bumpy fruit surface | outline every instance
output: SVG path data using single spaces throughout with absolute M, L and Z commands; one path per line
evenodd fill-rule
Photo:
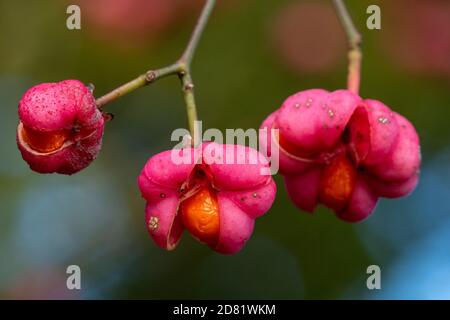
M 17 143 L 23 158 L 29 165 L 32 170 L 41 173 L 50 173 L 73 174 L 87 167 L 97 156 L 101 148 L 105 120 L 102 114 L 98 109 L 90 89 L 78 80 L 68 80 L 56 83 L 42 83 L 31 88 L 24 94 L 19 103 L 19 124 L 17 130 Z
M 289 196 L 296 206 L 308 212 L 313 212 L 319 202 L 333 210 L 340 219 L 351 222 L 363 220 L 372 213 L 379 197 L 395 198 L 404 196 L 412 192 L 418 182 L 420 163 L 420 147 L 417 132 L 409 121 L 379 101 L 373 100 L 364 100 L 347 90 L 331 92 L 319 89 L 313 89 L 300 92 L 288 98 L 279 109 L 269 116 L 262 124 L 262 128 L 279 129 L 277 137 L 261 136 L 261 143 L 266 144 L 269 149 L 279 147 L 280 171 L 283 175 Z
M 261 174 L 269 167 L 269 163 L 257 150 L 237 145 L 224 145 L 213 143 L 204 143 L 201 147 L 165 151 L 150 158 L 139 177 L 138 182 L 142 195 L 147 200 L 146 213 L 146 221 L 149 232 L 156 244 L 164 249 L 171 250 L 176 247 L 184 230 L 189 231 L 193 237 L 218 252 L 225 254 L 232 254 L 238 252 L 250 237 L 253 231 L 255 219 L 269 210 L 275 198 L 276 186 L 271 176 Z M 174 156 L 182 159 L 181 163 L 174 160 Z

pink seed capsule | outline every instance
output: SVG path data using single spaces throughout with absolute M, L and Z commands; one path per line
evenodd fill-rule
M 19 103 L 19 124 L 17 130 L 17 143 L 23 158 L 29 165 L 32 170 L 41 173 L 50 173 L 73 174 L 85 168 L 96 158 L 101 147 L 105 121 L 102 114 L 97 107 L 92 93 L 84 84 L 77 80 L 67 80 L 56 83 L 42 83 L 31 88 L 24 94 Z
M 289 196 L 296 206 L 305 211 L 313 212 L 319 202 L 333 210 L 340 219 L 351 222 L 363 220 L 372 213 L 379 197 L 395 198 L 404 196 L 413 191 L 417 184 L 420 165 L 420 148 L 418 135 L 411 123 L 382 103 L 375 100 L 364 100 L 347 90 L 341 90 L 330 92 L 320 89 L 301 91 L 288 98 L 281 107 L 269 116 L 262 124 L 262 128 L 279 130 L 278 139 L 269 148 L 280 147 L 280 171 L 283 175 Z M 262 143 L 269 144 L 268 139 L 262 139 Z
M 146 220 L 148 231 L 157 245 L 170 251 L 176 247 L 184 230 L 188 231 L 192 236 L 215 251 L 225 254 L 233 254 L 241 250 L 253 232 L 255 219 L 269 210 L 275 198 L 276 186 L 271 176 L 260 174 L 270 165 L 257 150 L 238 145 L 222 145 L 214 143 L 205 143 L 197 149 L 185 149 L 184 153 L 192 160 L 181 164 L 172 162 L 172 153 L 182 153 L 178 150 L 165 151 L 150 158 L 138 178 L 138 182 L 142 195 L 147 202 L 146 211 Z M 232 161 L 235 159 L 245 159 L 245 161 Z

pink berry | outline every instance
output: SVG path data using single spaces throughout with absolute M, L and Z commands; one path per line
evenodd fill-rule
M 149 232 L 156 244 L 164 249 L 171 250 L 176 247 L 185 228 L 198 240 L 206 244 L 215 251 L 225 254 L 233 254 L 240 250 L 253 232 L 254 220 L 269 210 L 275 198 L 276 186 L 271 176 L 261 175 L 261 169 L 268 169 L 269 164 L 255 149 L 237 145 L 222 145 L 214 143 L 205 143 L 197 149 L 190 148 L 181 150 L 165 151 L 150 158 L 138 178 L 138 182 L 142 195 L 147 200 L 146 213 L 146 221 Z M 172 158 L 174 154 L 187 159 L 186 164 L 173 163 Z
M 92 93 L 84 84 L 77 80 L 67 80 L 57 83 L 42 83 L 31 88 L 24 94 L 19 103 L 19 117 L 20 121 L 17 130 L 17 138 L 18 146 L 23 158 L 29 165 L 32 170 L 41 173 L 50 173 L 73 174 L 87 167 L 97 156 L 101 147 L 105 121 L 102 114 L 97 107 Z
M 279 134 L 272 144 L 276 143 L 280 148 L 280 171 L 284 176 L 286 186 L 290 197 L 297 207 L 312 213 L 320 202 L 333 210 L 339 218 L 351 222 L 360 221 L 369 216 L 374 209 L 379 197 L 397 198 L 409 194 L 417 186 L 420 163 L 420 149 L 418 135 L 410 122 L 379 101 L 373 100 L 364 100 L 347 90 L 331 92 L 319 89 L 313 89 L 300 92 L 288 98 L 281 107 L 265 120 L 261 127 L 279 129 Z M 261 143 L 267 143 L 268 139 L 262 139 Z

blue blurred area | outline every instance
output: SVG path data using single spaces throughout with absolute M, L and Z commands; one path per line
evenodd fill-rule
M 381 291 L 370 294 L 359 291 L 366 297 L 380 299 L 450 299 L 450 208 L 450 186 L 448 182 L 450 177 L 450 150 L 446 149 L 427 161 L 422 170 L 420 184 L 413 194 L 406 198 L 395 201 L 383 200 L 377 209 L 377 218 L 368 220 L 360 230 L 360 236 L 372 258 L 374 264 L 380 265 L 383 276 L 383 286 Z
M 445 219 L 440 226 L 422 238 L 415 241 L 411 241 L 403 252 L 390 264 L 384 277 L 382 290 L 372 295 L 365 295 L 371 298 L 382 299 L 450 299 L 450 235 L 450 219 Z

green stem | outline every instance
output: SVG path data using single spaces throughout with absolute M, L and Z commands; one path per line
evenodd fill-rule
M 198 46 L 199 41 L 202 35 L 216 3 L 216 0 L 206 0 L 206 3 L 199 18 L 195 28 L 193 32 L 187 47 L 180 60 L 189 68 L 192 62 L 193 57 Z
M 189 126 L 193 145 L 201 141 L 199 137 L 195 136 L 195 124 L 197 120 L 197 111 L 194 93 L 194 86 L 190 70 L 194 54 L 198 46 L 199 41 L 214 8 L 216 0 L 206 0 L 206 2 L 192 35 L 184 52 L 180 59 L 175 63 L 169 66 L 155 70 L 151 70 L 126 83 L 101 97 L 96 100 L 96 104 L 100 109 L 105 105 L 137 89 L 152 83 L 161 78 L 171 75 L 178 75 L 182 84 L 183 97 L 185 102 Z
M 194 54 L 198 46 L 199 41 L 202 35 L 216 3 L 216 0 L 207 0 L 194 30 L 192 34 L 186 49 L 178 62 L 183 66 L 183 72 L 179 73 L 179 76 L 182 84 L 182 88 L 188 119 L 189 129 L 191 136 L 193 145 L 196 146 L 201 140 L 198 130 L 195 130 L 195 125 L 198 120 L 196 102 L 195 103 L 194 86 L 190 70 Z
M 161 78 L 171 75 L 177 74 L 183 70 L 183 66 L 179 63 L 174 64 L 160 69 L 154 70 L 150 70 L 134 79 L 124 84 L 110 92 L 99 98 L 96 101 L 97 107 L 101 108 L 105 105 L 137 89 L 152 83 Z
M 180 77 L 182 84 L 183 97 L 185 102 L 190 134 L 192 139 L 192 145 L 196 146 L 201 140 L 198 130 L 195 130 L 196 121 L 198 121 L 196 103 L 195 104 L 194 86 L 190 73 L 183 73 Z
M 361 72 L 361 63 L 362 59 L 361 44 L 361 36 L 356 28 L 348 11 L 345 5 L 342 0 L 333 0 L 334 5 L 339 19 L 346 33 L 348 41 L 349 48 L 348 55 L 349 62 L 348 69 L 348 77 L 347 86 L 349 90 L 357 94 L 359 93 Z

